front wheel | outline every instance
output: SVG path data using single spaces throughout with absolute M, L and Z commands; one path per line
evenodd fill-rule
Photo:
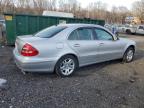
M 124 55 L 123 60 L 124 61 L 127 63 L 134 61 L 133 60 L 135 51 L 134 48 L 130 47 L 126 50 L 126 51 Z
M 67 56 L 62 57 L 57 63 L 55 67 L 55 70 L 58 75 L 62 77 L 67 77 L 73 74 L 76 69 L 78 65 L 77 59 L 73 56 L 69 55 L 65 55 Z

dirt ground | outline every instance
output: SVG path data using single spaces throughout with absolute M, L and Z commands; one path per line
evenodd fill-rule
M 3 47 L 5 48 L 0 47 L 0 78 L 6 79 L 7 83 L 4 87 L 0 88 L 0 108 L 144 108 L 144 36 L 136 36 L 128 35 L 130 36 L 122 35 L 122 37 L 126 37 L 136 41 L 137 43 L 137 50 L 134 61 L 131 63 L 121 63 L 120 60 L 111 61 L 93 65 L 81 68 L 71 77 L 67 78 L 61 78 L 54 74 L 37 74 L 39 73 L 31 74 L 25 74 L 27 75 L 22 74 L 20 70 L 15 66 L 12 55 L 12 51 L 13 47 Z

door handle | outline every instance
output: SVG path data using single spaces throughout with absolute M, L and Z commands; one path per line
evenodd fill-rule
M 80 44 L 74 44 L 74 47 L 80 47 Z

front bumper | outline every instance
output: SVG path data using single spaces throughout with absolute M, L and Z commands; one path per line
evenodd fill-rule
M 18 68 L 22 70 L 22 71 L 33 72 L 46 72 L 51 73 L 55 70 L 54 69 L 56 62 L 55 60 L 46 61 L 45 59 L 42 59 L 30 57 L 24 57 L 20 55 L 16 49 L 14 49 L 13 53 L 15 62 Z

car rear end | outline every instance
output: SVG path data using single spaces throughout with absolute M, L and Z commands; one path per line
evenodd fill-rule
M 20 37 L 19 37 L 16 39 L 15 48 L 13 52 L 15 60 L 16 65 L 23 71 L 34 72 L 39 72 L 41 71 L 46 72 L 44 71 L 49 72 L 53 72 L 55 63 L 56 63 L 56 60 L 51 58 L 47 59 L 47 57 L 44 57 L 41 51 L 43 50 L 40 47 L 42 46 L 37 44 L 30 42 L 32 43 L 24 41 L 24 38 Z
M 56 26 L 52 26 L 54 27 L 50 27 L 43 30 L 34 35 L 22 36 L 18 36 L 15 43 L 15 48 L 13 52 L 16 64 L 22 71 L 35 72 L 53 72 L 54 70 L 55 65 L 58 59 L 58 50 L 56 46 L 56 39 L 54 37 L 59 35 L 61 31 L 62 31 L 67 27 Z

